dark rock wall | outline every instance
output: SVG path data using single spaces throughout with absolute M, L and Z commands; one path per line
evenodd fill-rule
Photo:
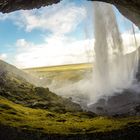
M 13 12 L 14 11 L 23 9 L 21 10 L 27 10 L 35 8 L 40 8 L 40 7 L 49 5 L 54 4 L 60 2 L 60 0 L 0 0 L 0 12 L 5 13 Z

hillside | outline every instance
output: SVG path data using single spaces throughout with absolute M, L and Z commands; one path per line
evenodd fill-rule
M 4 97 L 16 103 L 22 104 L 29 107 L 36 108 L 46 108 L 53 111 L 76 111 L 80 111 L 81 109 L 79 105 L 71 102 L 69 99 L 64 99 L 51 92 L 48 88 L 37 87 L 30 83 L 29 82 L 29 77 L 27 74 L 13 66 L 6 63 L 2 61 L 0 61 L 0 96 Z
M 93 138 L 96 140 L 98 139 L 103 140 L 130 140 L 128 139 L 135 140 L 139 140 L 140 136 L 139 134 L 140 128 L 140 118 L 138 117 L 125 117 L 121 118 L 111 117 L 105 117 L 95 116 L 94 114 L 90 113 L 83 112 L 77 113 L 79 112 L 72 113 L 68 112 L 64 114 L 61 113 L 51 112 L 47 110 L 41 109 L 33 109 L 17 104 L 14 103 L 5 99 L 1 98 L 0 101 L 0 139 L 5 140 L 55 140 L 53 139 L 60 140 L 78 140 L 76 139 L 85 140 L 93 140 Z

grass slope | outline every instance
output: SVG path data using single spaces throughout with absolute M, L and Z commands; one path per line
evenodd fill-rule
M 70 111 L 81 111 L 81 107 L 77 104 L 70 101 L 72 100 L 61 98 L 63 97 L 58 96 L 50 91 L 49 90 L 48 88 L 37 87 L 27 81 L 22 74 L 23 72 L 16 68 L 4 62 L 0 63 L 0 96 L 4 97 L 16 103 L 22 104 L 22 105 L 34 108 L 41 108 L 48 109 L 52 111 L 55 111 L 63 113 L 63 112 Z
M 118 118 L 111 118 L 95 116 L 95 118 L 93 114 L 81 112 L 73 113 L 67 113 L 63 114 L 47 111 L 49 110 L 37 109 L 32 109 L 12 102 L 7 100 L 8 99 L 1 98 L 0 101 L 0 124 L 4 124 L 3 125 L 15 127 L 19 129 L 32 130 L 40 131 L 40 132 L 48 134 L 83 134 L 87 133 L 108 132 L 115 130 L 119 130 L 130 125 L 135 124 L 140 125 L 140 117 L 136 117 Z

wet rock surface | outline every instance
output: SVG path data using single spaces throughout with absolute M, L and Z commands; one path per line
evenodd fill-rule
M 98 100 L 98 102 L 89 106 L 89 110 L 94 112 L 98 114 L 104 115 L 119 116 L 128 116 L 133 115 L 131 116 L 135 115 L 140 116 L 140 93 L 136 93 L 135 91 L 131 90 L 127 90 L 123 91 L 123 93 L 119 93 L 113 96 L 111 96 L 106 99 L 102 98 L 103 99 Z
M 126 59 L 129 59 L 129 57 L 133 57 L 137 54 L 135 53 L 139 53 L 138 58 L 139 56 L 138 65 L 135 81 L 134 79 L 134 82 L 130 88 L 122 90 L 122 91 L 117 93 L 117 91 L 114 95 L 107 97 L 103 97 L 96 102 L 95 104 L 91 104 L 87 109 L 98 114 L 104 115 L 119 116 L 124 116 L 135 115 L 140 116 L 140 47 L 137 52 L 135 51 L 130 54 L 126 55 Z

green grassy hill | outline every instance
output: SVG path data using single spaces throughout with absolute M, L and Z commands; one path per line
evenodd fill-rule
M 22 104 L 22 105 L 34 108 L 45 108 L 54 111 L 64 112 L 67 111 L 80 111 L 81 109 L 81 107 L 77 104 L 72 102 L 68 99 L 65 99 L 59 96 L 58 96 L 50 91 L 49 90 L 48 88 L 37 87 L 30 83 L 25 79 L 24 80 L 24 75 L 29 76 L 20 70 L 6 63 L 1 61 L 0 66 L 0 96 L 10 100 L 16 103 Z M 19 73 L 21 74 L 18 74 Z

